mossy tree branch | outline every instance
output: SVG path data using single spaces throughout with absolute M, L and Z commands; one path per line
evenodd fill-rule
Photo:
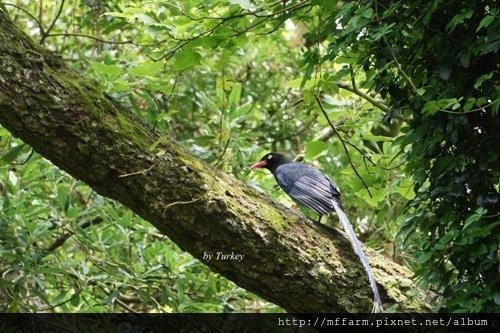
M 244 260 L 218 260 L 204 261 L 208 266 L 243 287 L 293 312 L 369 311 L 372 298 L 366 275 L 347 239 L 339 232 L 311 223 L 301 215 L 286 209 L 232 177 L 211 168 L 186 152 L 175 143 L 159 137 L 133 113 L 108 98 L 92 83 L 87 81 L 70 69 L 57 57 L 41 47 L 14 26 L 5 14 L 0 11 L 0 123 L 12 133 L 30 145 L 39 153 L 76 178 L 86 183 L 99 193 L 120 202 L 151 223 L 162 233 L 168 236 L 184 250 L 201 260 L 204 253 L 213 254 L 217 252 L 244 254 Z M 415 289 L 408 270 L 371 251 L 367 252 L 387 303 L 397 303 L 402 311 L 419 310 L 426 306 L 422 297 L 409 297 Z M 154 150 L 149 147 L 161 140 Z

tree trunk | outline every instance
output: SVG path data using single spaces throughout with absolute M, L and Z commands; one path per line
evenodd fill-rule
M 347 239 L 339 232 L 313 224 L 300 214 L 290 211 L 231 176 L 214 169 L 189 154 L 167 138 L 158 136 L 153 130 L 130 111 L 105 96 L 96 86 L 67 67 L 59 57 L 42 48 L 17 28 L 4 13 L 0 11 L 0 123 L 14 135 L 20 138 L 53 163 L 90 186 L 97 192 L 120 202 L 151 223 L 182 248 L 240 286 L 292 312 L 365 312 L 371 310 L 372 294 L 366 274 Z M 417 311 L 427 307 L 422 295 L 414 297 L 414 286 L 408 270 L 367 249 L 368 256 L 385 302 L 398 304 L 401 311 Z M 243 260 L 204 260 L 204 254 L 215 255 L 219 253 L 244 255 Z

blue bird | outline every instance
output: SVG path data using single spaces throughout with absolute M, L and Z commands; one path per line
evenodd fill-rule
M 345 230 L 368 276 L 369 280 L 374 296 L 373 307 L 372 312 L 379 312 L 383 311 L 380 295 L 367 258 L 355 233 L 342 207 L 339 188 L 330 178 L 314 167 L 303 163 L 294 162 L 283 155 L 278 153 L 269 153 L 263 156 L 261 160 L 252 165 L 251 169 L 262 168 L 266 168 L 273 174 L 278 184 L 283 190 L 288 195 L 297 203 L 310 209 L 319 214 L 319 222 L 322 216 L 335 211 Z

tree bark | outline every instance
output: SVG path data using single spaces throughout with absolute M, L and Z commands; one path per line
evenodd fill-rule
M 300 214 L 289 210 L 247 186 L 233 177 L 212 168 L 186 152 L 178 145 L 167 138 L 158 136 L 153 130 L 130 111 L 110 99 L 100 91 L 95 82 L 88 81 L 67 67 L 59 57 L 42 48 L 17 28 L 4 13 L 0 11 L 0 123 L 14 135 L 33 147 L 36 151 L 76 178 L 86 183 L 99 193 L 120 202 L 151 223 L 185 250 L 230 280 L 291 312 L 367 312 L 372 307 L 372 294 L 367 277 L 349 242 L 340 232 L 313 224 Z M 390 261 L 371 250 L 366 250 L 385 302 L 396 303 L 401 311 L 418 311 L 426 308 L 426 303 L 421 294 L 415 295 L 414 284 L 407 269 Z M 245 255 L 243 260 L 204 260 L 202 255 L 219 252 Z

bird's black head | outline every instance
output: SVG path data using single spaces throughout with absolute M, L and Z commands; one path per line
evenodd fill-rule
M 282 154 L 276 153 L 270 152 L 272 153 L 268 153 L 261 158 L 261 160 L 255 163 L 251 166 L 252 169 L 261 168 L 265 168 L 269 170 L 273 173 L 280 165 L 292 162 L 292 161 Z

